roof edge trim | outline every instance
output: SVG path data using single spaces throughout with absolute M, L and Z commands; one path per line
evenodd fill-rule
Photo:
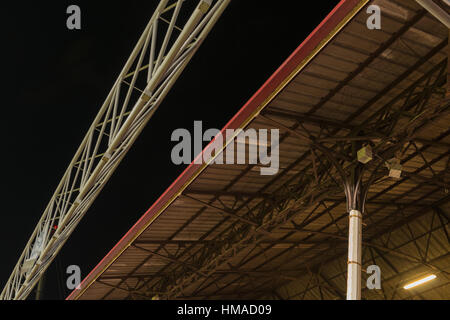
M 370 0 L 341 0 L 337 5 L 275 72 L 226 125 L 222 130 L 223 133 L 227 129 L 238 129 L 245 128 L 279 93 L 339 32 Z M 195 164 L 195 159 L 123 237 L 84 279 L 78 288 L 69 295 L 65 300 L 75 300 L 81 297 L 84 293 L 106 270 L 151 224 L 201 173 L 210 163 Z M 213 146 L 213 140 L 202 152 L 198 157 L 200 157 Z M 213 156 L 210 162 L 215 159 Z M 224 147 L 229 143 L 229 140 Z

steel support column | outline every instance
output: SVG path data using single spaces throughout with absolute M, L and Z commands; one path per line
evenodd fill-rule
M 362 247 L 362 215 L 360 211 L 356 210 L 351 210 L 349 216 L 349 225 L 348 248 L 348 261 L 347 284 L 347 300 L 361 300 L 361 271 L 362 261 L 361 257 Z
M 376 164 L 367 181 L 363 181 L 364 173 L 367 169 L 365 165 L 358 163 L 352 165 L 346 169 L 342 166 L 336 158 L 334 153 L 324 146 L 320 144 L 316 146 L 330 161 L 336 169 L 342 180 L 347 204 L 347 210 L 349 214 L 348 254 L 347 287 L 347 300 L 361 300 L 361 280 L 362 258 L 362 217 L 369 188 L 374 181 L 378 170 L 382 163 Z M 354 160 L 357 158 L 357 152 L 363 145 L 359 142 L 352 141 L 351 148 Z

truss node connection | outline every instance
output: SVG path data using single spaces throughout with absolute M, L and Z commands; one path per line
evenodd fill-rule
M 35 285 L 63 246 L 148 122 L 228 5 L 230 0 L 211 0 L 191 1 L 179 0 L 169 4 L 169 0 L 161 0 L 133 51 L 99 111 L 44 211 L 1 294 L 0 299 L 13 300 L 26 299 Z M 190 2 L 196 5 L 194 9 L 186 4 Z M 184 16 L 189 18 L 182 21 Z

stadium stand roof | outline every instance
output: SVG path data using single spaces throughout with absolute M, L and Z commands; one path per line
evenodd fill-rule
M 345 170 L 355 164 L 355 147 L 360 143 L 371 143 L 376 157 L 366 165 L 368 169 L 363 181 L 373 180 L 363 216 L 363 269 L 376 263 L 382 270 L 382 290 L 367 290 L 363 273 L 363 299 L 446 299 L 450 296 L 449 277 L 450 266 L 448 225 L 449 221 L 450 105 L 447 85 L 448 29 L 414 1 L 402 0 L 377 0 L 373 1 L 343 0 L 267 81 L 223 129 L 254 128 L 280 129 L 280 171 L 274 176 L 260 176 L 260 165 L 191 164 L 82 282 L 80 289 L 73 292 L 67 299 L 175 299 L 344 299 L 346 284 L 348 215 L 341 177 L 336 170 L 336 163 Z M 380 6 L 382 13 L 382 30 L 368 30 L 366 7 L 372 4 Z M 415 290 L 403 290 L 404 283 L 431 273 L 438 275 L 435 280 Z M 390 178 L 384 162 L 393 157 L 400 158 L 403 175 L 398 179 Z M 210 151 L 211 143 L 204 151 Z

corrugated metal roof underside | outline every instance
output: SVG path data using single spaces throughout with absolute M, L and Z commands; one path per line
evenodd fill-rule
M 380 154 L 390 147 L 402 144 L 397 153 L 404 165 L 401 179 L 388 178 L 386 169 L 370 188 L 363 223 L 363 268 L 376 263 L 382 270 L 382 290 L 369 290 L 364 286 L 367 275 L 363 272 L 363 299 L 450 299 L 449 273 L 450 269 L 448 221 L 450 211 L 448 188 L 449 183 L 450 115 L 448 111 L 436 117 L 427 113 L 448 101 L 443 98 L 439 72 L 446 72 L 448 30 L 413 1 L 371 1 L 382 8 L 382 29 L 370 31 L 366 26 L 367 15 L 364 8 L 270 103 L 246 128 L 280 128 L 280 172 L 273 176 L 260 175 L 260 165 L 210 165 L 187 188 L 82 295 L 80 299 L 146 299 L 157 295 L 164 298 L 169 289 L 171 298 L 200 299 L 280 298 L 285 299 L 340 299 L 345 297 L 346 282 L 348 213 L 343 192 L 332 179 L 341 180 L 333 167 L 320 180 L 320 168 L 326 164 L 326 156 L 316 149 L 312 152 L 310 136 L 327 148 L 344 156 L 343 165 L 348 164 L 348 139 L 344 144 L 339 138 L 347 137 L 361 125 L 368 136 L 384 133 L 383 121 L 396 114 L 401 114 L 389 134 L 390 140 L 376 135 L 372 140 Z M 405 283 L 431 273 L 437 274 L 437 279 L 414 290 L 403 290 Z M 399 138 L 407 127 L 416 127 L 417 133 L 404 142 Z M 425 86 L 437 82 L 436 86 L 430 90 L 425 108 L 420 107 Z M 405 93 L 415 104 L 405 106 Z M 306 191 L 297 187 L 307 185 Z

